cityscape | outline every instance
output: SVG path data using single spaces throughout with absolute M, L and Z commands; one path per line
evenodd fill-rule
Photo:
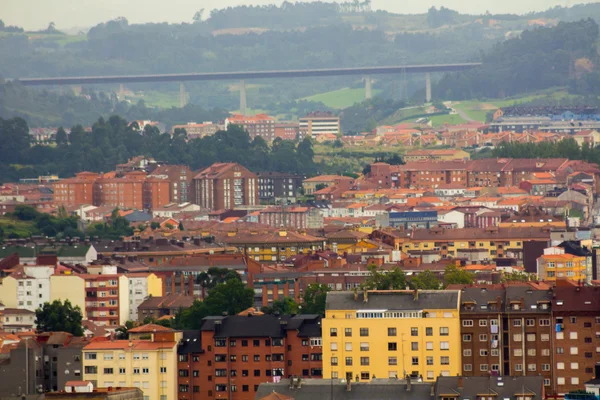
M 86 13 L 84 5 L 58 0 L 45 29 L 39 29 L 40 17 L 25 16 L 17 4 L 0 6 L 0 212 L 0 400 L 312 400 L 316 399 L 381 400 L 600 400 L 600 3 L 562 4 L 543 9 L 528 0 L 508 13 L 493 8 L 481 15 L 469 0 L 455 1 L 460 11 L 424 1 L 420 13 L 396 11 L 381 2 L 287 2 L 249 6 L 233 0 L 221 9 L 200 9 L 179 23 L 154 0 L 148 0 L 146 14 L 129 15 L 130 5 L 120 4 L 119 17 L 103 20 L 110 5 L 98 5 L 103 12 L 66 25 L 63 13 Z M 179 6 L 196 7 L 186 0 Z

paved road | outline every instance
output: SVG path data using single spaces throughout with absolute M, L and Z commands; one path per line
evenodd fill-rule
M 463 119 L 468 122 L 470 122 L 475 121 L 467 115 L 463 110 L 456 108 L 452 107 L 453 104 L 459 104 L 461 103 L 444 102 L 444 106 L 445 105 L 451 109 Z

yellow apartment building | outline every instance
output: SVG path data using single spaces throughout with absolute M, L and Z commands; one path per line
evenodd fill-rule
M 586 257 L 582 256 L 577 256 L 569 254 L 565 254 L 564 248 L 556 247 L 551 247 L 544 250 L 544 254 L 537 259 L 537 271 L 538 279 L 542 280 L 555 281 L 560 278 L 565 278 L 577 281 L 586 281 L 588 275 L 591 277 L 591 274 L 588 274 L 588 268 Z
M 166 341 L 148 340 L 129 340 L 99 341 L 91 343 L 83 349 L 84 380 L 91 381 L 95 387 L 103 388 L 114 387 L 136 387 L 142 389 L 144 396 L 144 400 L 177 400 L 177 343 L 176 338 L 173 334 Z
M 460 291 L 366 291 L 361 293 L 347 292 L 330 292 L 327 296 L 325 317 L 322 321 L 323 351 L 323 377 L 367 381 L 375 378 L 402 377 L 409 375 L 427 382 L 434 382 L 437 376 L 455 376 L 461 374 L 461 349 L 459 312 L 460 298 Z

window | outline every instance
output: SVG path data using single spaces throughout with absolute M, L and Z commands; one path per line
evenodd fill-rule
M 450 363 L 450 357 L 448 356 L 441 356 L 440 359 L 440 364 L 443 365 L 449 365 Z
M 396 336 L 397 334 L 397 332 L 396 328 L 388 328 L 388 336 Z
M 97 358 L 97 354 L 95 353 L 85 353 L 85 359 L 88 360 L 96 360 Z
M 360 345 L 360 351 L 369 351 L 369 343 L 367 342 L 361 342 Z
M 113 354 L 111 353 L 105 353 L 103 357 L 105 361 L 106 360 L 113 360 Z
M 420 365 L 419 364 L 419 360 L 418 356 L 413 356 L 412 358 L 411 365 L 416 366 Z
M 541 366 L 541 370 L 544 371 L 550 371 L 550 364 L 542 364 Z
M 360 336 L 363 337 L 368 337 L 369 335 L 369 328 L 360 328 Z
M 84 371 L 87 374 L 97 374 L 97 366 L 85 366 Z
M 396 351 L 397 349 L 397 343 L 395 342 L 388 342 L 388 351 Z
M 523 369 L 523 368 L 522 364 L 515 364 L 515 371 L 522 371 Z
M 346 342 L 345 345 L 345 350 L 348 351 L 352 351 L 352 343 L 350 342 Z
M 449 350 L 449 342 L 440 342 L 440 350 Z
M 570 367 L 572 370 L 576 370 L 579 369 L 579 363 L 577 362 L 571 362 Z
M 133 368 L 133 374 L 140 374 L 140 368 Z
M 368 366 L 369 364 L 369 357 L 361 357 L 360 360 L 360 364 L 363 366 Z
M 351 337 L 352 335 L 352 328 L 345 328 L 345 337 Z
M 440 336 L 448 336 L 449 334 L 449 328 L 447 327 L 440 327 Z
M 126 374 L 126 369 L 124 368 L 119 368 L 119 374 Z
M 521 348 L 515 348 L 514 350 L 513 348 L 513 353 L 515 357 L 521 357 L 523 354 L 523 352 Z
M 411 330 L 411 336 L 418 336 L 418 328 L 412 327 Z
M 433 342 L 426 342 L 426 350 L 433 350 Z
M 488 357 L 488 350 L 486 349 L 480 349 L 480 356 L 486 357 L 487 355 Z
M 569 333 L 569 338 L 573 340 L 576 340 L 578 336 L 577 331 L 572 331 L 570 332 Z
M 254 375 L 254 377 L 260 377 L 260 371 L 259 369 L 255 369 L 253 373 Z
M 433 336 L 433 328 L 431 327 L 426 327 L 426 336 Z
M 570 323 L 571 323 L 575 324 L 577 322 L 577 318 L 575 317 L 569 317 Z
M 473 320 L 463 320 L 462 322 L 462 326 L 465 327 L 472 327 L 473 325 Z
M 397 365 L 397 357 L 388 357 L 388 365 L 393 366 Z
M 513 326 L 516 327 L 520 327 L 521 325 L 521 320 L 519 319 L 514 319 L 513 322 Z
M 260 340 L 253 340 L 253 347 L 260 347 Z M 235 342 L 234 340 L 233 342 Z
M 331 357 L 331 361 L 330 361 L 332 366 L 337 366 L 338 364 L 338 357 Z
M 564 354 L 564 348 L 562 347 L 556 347 L 556 353 L 559 354 Z
M 578 353 L 578 348 L 576 347 L 571 347 L 570 350 L 570 354 L 573 355 L 577 355 Z
M 418 351 L 418 342 L 411 342 L 411 350 L 414 351 Z
M 535 326 L 535 319 L 526 319 L 526 326 Z
M 521 342 L 522 340 L 522 335 L 520 334 L 513 334 L 513 340 L 516 342 Z
M 147 368 L 142 368 L 142 374 L 148 374 L 149 372 L 149 368 L 145 367 Z
M 345 360 L 345 365 L 347 366 L 351 366 L 353 365 L 352 361 L 352 357 L 346 357 Z
M 488 325 L 488 321 L 486 320 L 479 320 L 479 325 L 480 327 L 484 327 Z
M 260 355 L 254 355 L 254 358 L 253 358 L 255 362 L 259 362 L 260 360 Z
M 479 337 L 479 341 L 483 341 L 483 342 L 487 341 L 487 334 L 480 334 Z
M 532 372 L 536 371 L 537 367 L 537 365 L 533 363 L 529 363 L 531 364 L 527 364 L 527 370 L 531 372 Z
M 557 385 L 564 385 L 565 383 L 565 378 L 563 377 L 558 377 L 557 380 Z
M 528 333 L 526 336 L 527 341 L 530 342 L 535 342 L 536 340 L 536 335 L 533 333 Z
M 113 374 L 113 368 L 104 368 L 103 373 L 106 374 Z
M 557 369 L 559 370 L 563 370 L 565 369 L 565 365 L 564 362 L 558 362 L 557 365 Z
M 429 365 L 433 365 L 434 363 L 434 358 L 431 356 L 427 356 L 426 359 L 426 364 Z
M 471 349 L 464 349 L 463 352 L 463 356 L 465 357 L 469 357 L 473 354 L 472 353 Z
M 463 370 L 466 371 L 472 371 L 472 364 L 464 364 L 463 366 Z
M 536 349 L 528 349 L 527 351 L 527 355 L 530 356 L 536 356 Z
M 488 364 L 480 364 L 480 371 L 488 371 L 489 368 Z
M 338 347 L 337 342 L 331 342 L 330 347 L 331 351 L 337 351 L 338 349 Z
M 242 347 L 248 347 L 248 340 L 242 340 Z

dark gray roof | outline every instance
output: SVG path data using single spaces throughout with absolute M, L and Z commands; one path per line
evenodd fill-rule
M 510 377 L 505 376 L 503 377 L 438 377 L 436 384 L 436 398 L 446 394 L 455 394 L 460 399 L 478 399 L 480 394 L 495 393 L 497 399 L 515 399 L 517 394 L 526 393 L 533 395 L 533 400 L 542 400 L 543 376 Z M 458 384 L 462 378 L 461 385 Z
M 317 314 L 303 314 L 294 316 L 288 319 L 286 330 L 298 330 L 298 337 L 322 337 L 321 322 L 321 316 Z
M 541 290 L 533 290 L 532 288 L 523 286 L 509 286 L 506 290 L 506 307 L 510 307 L 511 301 L 516 301 L 522 299 L 524 300 L 524 308 L 521 310 L 510 310 L 511 313 L 519 312 L 526 313 L 544 313 L 549 314 L 551 309 L 550 305 L 551 305 L 553 295 L 551 291 Z M 542 309 L 539 304 L 542 302 L 550 303 L 547 309 Z
M 178 348 L 178 354 L 182 354 L 203 353 L 201 342 L 201 331 L 197 330 L 184 330 L 183 333 L 183 338 L 181 344 Z
M 461 307 L 460 312 L 465 314 L 482 313 L 489 313 L 490 311 L 489 303 L 491 302 L 496 303 L 498 297 L 500 297 L 500 311 L 504 310 L 505 298 L 505 289 L 471 288 L 463 288 L 461 295 Z M 464 304 L 467 302 L 474 302 L 476 307 L 472 310 L 466 310 Z M 482 308 L 482 304 L 486 306 L 486 308 Z
M 363 400 L 367 399 L 374 400 L 432 400 L 431 391 L 432 385 L 428 383 L 412 383 L 410 391 L 407 391 L 407 381 L 391 379 L 375 379 L 370 382 L 351 383 L 351 391 L 348 391 L 344 382 L 339 380 L 321 379 L 302 379 L 300 388 L 290 389 L 290 379 L 283 379 L 278 383 L 264 383 L 259 386 L 254 399 L 258 400 L 275 392 L 299 400 Z
M 417 297 L 413 291 L 369 291 L 367 297 L 368 301 L 364 302 L 364 293 L 358 293 L 358 298 L 356 301 L 354 292 L 349 291 L 341 292 L 329 292 L 327 295 L 326 306 L 326 310 L 359 310 L 363 309 L 374 310 L 411 310 L 434 309 L 442 309 L 457 308 L 459 299 L 459 290 L 431 291 L 423 291 L 419 290 Z
M 214 336 L 217 337 L 240 338 L 252 338 L 265 337 L 282 338 L 284 330 L 287 325 L 287 319 L 268 315 L 256 316 L 252 315 L 244 316 L 237 316 L 232 316 L 216 318 L 205 318 L 201 330 L 204 331 L 215 331 Z M 220 325 L 215 321 L 221 321 Z

